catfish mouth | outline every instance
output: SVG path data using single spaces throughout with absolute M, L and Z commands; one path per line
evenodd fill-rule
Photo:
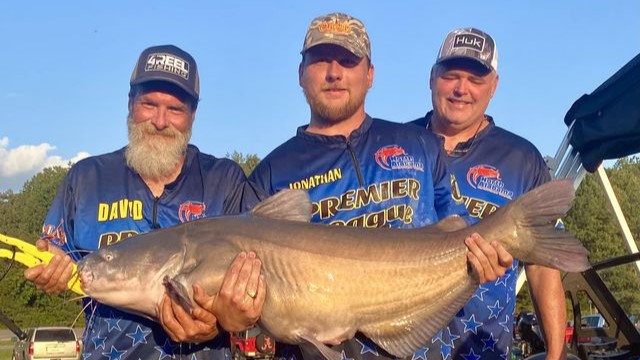
M 86 257 L 79 260 L 77 268 L 78 278 L 80 282 L 81 288 L 89 297 L 90 295 L 90 291 L 94 278 L 93 273 L 90 269 L 90 266 L 87 266 L 87 259 Z
M 89 271 L 84 270 L 83 267 L 78 266 L 78 270 L 79 278 L 81 286 L 81 289 L 87 294 L 88 294 L 88 290 L 92 287 L 91 286 L 93 279 L 93 273 Z

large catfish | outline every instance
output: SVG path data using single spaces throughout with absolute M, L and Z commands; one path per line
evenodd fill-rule
M 543 185 L 503 207 L 477 224 L 468 227 L 460 217 L 451 217 L 431 226 L 415 229 L 374 229 L 333 226 L 309 223 L 311 204 L 305 191 L 284 190 L 260 203 L 249 215 L 208 218 L 133 237 L 86 256 L 79 265 L 83 291 L 96 301 L 154 319 L 158 318 L 157 309 L 167 283 L 189 302 L 192 298 L 192 283 L 200 283 L 210 295 L 216 293 L 229 264 L 240 251 L 254 251 L 261 260 L 267 286 L 266 299 L 259 325 L 281 342 L 316 346 L 326 358 L 339 359 L 339 354 L 323 344 L 337 344 L 352 337 L 360 331 L 389 353 L 396 356 L 407 356 L 424 344 L 445 325 L 470 298 L 478 287 L 477 280 L 467 271 L 465 238 L 473 232 L 479 233 L 488 241 L 497 240 L 518 260 L 578 273 L 590 267 L 585 249 L 571 234 L 554 228 L 555 221 L 567 212 L 574 195 L 570 181 L 555 181 Z

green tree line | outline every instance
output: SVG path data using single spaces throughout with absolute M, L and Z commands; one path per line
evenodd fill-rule
M 576 192 L 576 197 L 570 210 L 564 220 L 567 230 L 574 234 L 584 245 L 588 249 L 590 262 L 595 263 L 613 257 L 628 253 L 620 230 L 597 174 L 588 174 L 581 183 Z M 637 244 L 640 239 L 640 209 L 638 205 L 640 201 L 640 157 L 630 157 L 618 160 L 613 167 L 605 169 L 630 229 L 631 233 Z M 633 264 L 600 271 L 598 272 L 616 299 L 628 314 L 640 315 L 640 277 Z M 518 296 L 517 305 L 517 311 L 533 309 L 527 287 L 525 285 Z M 581 304 L 581 314 L 590 313 L 589 305 L 584 298 Z
M 84 326 L 80 299 L 70 292 L 57 296 L 46 296 L 23 278 L 25 267 L 8 259 L 0 259 L 0 310 L 22 328 L 39 325 L 71 325 L 77 317 L 76 326 Z M 589 174 L 578 189 L 574 203 L 565 220 L 567 227 L 588 248 L 590 261 L 594 262 L 626 253 L 622 238 L 612 213 L 608 206 L 604 192 L 595 175 Z M 45 215 L 58 187 L 67 171 L 65 167 L 46 168 L 26 182 L 21 191 L 15 193 L 11 191 L 0 192 L 0 233 L 25 240 L 33 243 L 39 237 Z M 640 209 L 637 205 L 640 201 L 640 160 L 637 156 L 620 160 L 607 172 L 635 239 L 640 239 Z M 639 275 L 630 267 L 602 274 L 618 300 L 627 311 L 640 315 L 640 288 Z M 235 152 L 226 156 L 240 164 L 247 175 L 260 161 L 257 155 L 245 155 Z M 533 309 L 526 289 L 518 295 L 518 310 Z

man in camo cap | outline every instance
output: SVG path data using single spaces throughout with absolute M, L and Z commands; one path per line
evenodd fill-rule
M 373 83 L 374 70 L 371 60 L 370 42 L 364 24 L 359 20 L 344 13 L 331 13 L 313 19 L 305 36 L 301 52 L 302 60 L 299 66 L 299 82 L 310 108 L 309 124 L 298 128 L 296 135 L 270 153 L 255 169 L 249 179 L 255 186 L 271 195 L 285 188 L 306 189 L 316 210 L 311 221 L 319 223 L 347 226 L 413 228 L 432 224 L 450 215 L 466 215 L 465 207 L 455 204 L 451 196 L 450 175 L 443 162 L 438 142 L 434 135 L 421 128 L 373 118 L 366 113 L 364 106 L 366 94 Z M 303 347 L 305 359 L 334 358 L 342 353 L 342 358 L 363 359 L 393 358 L 374 345 L 372 341 L 358 333 L 356 337 L 330 349 L 321 345 L 316 348 Z M 483 275 L 478 276 L 481 281 L 498 279 L 493 269 L 501 268 L 496 259 L 505 259 L 492 246 L 482 240 L 470 240 L 473 266 L 483 263 L 494 265 L 492 269 L 483 269 Z M 277 356 L 289 359 L 300 359 L 300 349 L 290 346 L 278 345 Z M 404 194 L 389 197 L 392 188 L 406 186 L 416 189 L 415 196 Z M 298 292 L 290 300 L 294 303 L 305 297 Z M 341 341 L 340 334 L 336 334 L 336 341 Z

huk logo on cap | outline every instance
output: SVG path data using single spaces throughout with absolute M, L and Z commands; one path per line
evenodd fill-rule
M 485 38 L 478 35 L 467 33 L 459 34 L 455 36 L 453 44 L 453 48 L 466 48 L 481 52 L 483 51 L 485 43 Z
M 183 59 L 172 54 L 162 53 L 153 53 L 148 55 L 145 67 L 145 71 L 161 71 L 177 75 L 187 80 L 189 79 L 189 63 Z
M 490 71 L 497 71 L 498 59 L 498 54 L 495 42 L 491 36 L 482 31 L 475 28 L 461 28 L 450 31 L 445 38 L 443 42 L 437 57 L 436 63 L 441 63 L 453 59 L 467 58 L 475 61 L 481 64 Z

